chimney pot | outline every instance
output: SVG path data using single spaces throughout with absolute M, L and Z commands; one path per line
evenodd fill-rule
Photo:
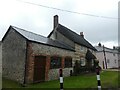
M 58 24 L 58 17 L 59 19 L 58 15 L 55 15 L 54 18 L 54 30 L 55 28 Z
M 83 32 L 80 32 L 80 36 L 84 38 Z
M 113 49 L 115 49 L 115 46 L 113 46 Z
M 97 45 L 101 47 L 101 43 L 100 43 Z

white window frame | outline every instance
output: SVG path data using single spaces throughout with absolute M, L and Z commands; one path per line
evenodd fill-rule
M 85 66 L 86 64 L 85 58 L 81 57 L 80 60 L 80 62 L 81 66 Z

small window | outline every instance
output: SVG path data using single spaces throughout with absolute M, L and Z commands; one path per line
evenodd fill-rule
M 85 59 L 83 58 L 82 57 L 80 61 L 81 65 L 81 66 L 85 66 Z
M 113 53 L 113 56 L 115 56 L 115 53 Z
M 81 51 L 84 51 L 84 47 L 82 45 L 80 48 Z
M 114 62 L 117 63 L 115 58 Z
M 110 63 L 110 61 L 111 60 L 107 59 L 107 63 Z
M 94 60 L 92 58 L 92 66 L 94 66 Z
M 72 58 L 68 57 L 67 57 L 65 59 L 65 67 L 67 68 L 68 67 L 72 67 Z
M 51 57 L 51 61 L 50 66 L 51 69 L 57 68 L 61 68 L 61 58 L 59 57 Z

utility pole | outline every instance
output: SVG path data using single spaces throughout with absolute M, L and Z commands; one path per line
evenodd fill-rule
M 103 44 L 103 50 L 105 62 L 105 66 L 107 70 L 107 63 L 106 59 L 105 48 Z

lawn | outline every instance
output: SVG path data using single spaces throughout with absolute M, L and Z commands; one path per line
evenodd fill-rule
M 73 76 L 64 78 L 64 88 L 97 88 L 97 84 L 96 75 L 95 73 L 91 74 L 86 74 L 77 76 Z M 13 81 L 5 79 L 4 77 L 3 79 L 3 88 L 23 88 L 21 89 L 26 88 L 59 88 L 59 80 L 55 80 L 41 83 L 27 85 L 27 87 L 23 87 L 19 84 Z M 101 84 L 102 88 L 117 88 L 118 86 L 118 72 L 116 71 L 105 71 L 101 72 Z M 120 82 L 119 83 L 120 85 Z

